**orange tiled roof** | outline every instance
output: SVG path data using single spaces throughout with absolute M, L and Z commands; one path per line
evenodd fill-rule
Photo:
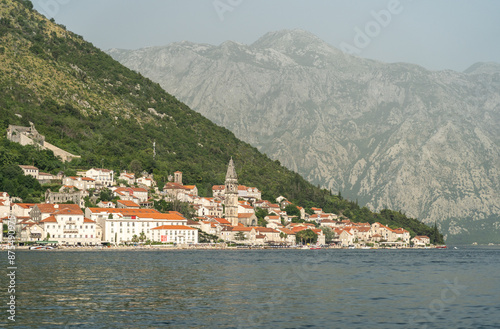
M 218 191 L 225 190 L 225 186 L 223 185 L 214 185 L 212 188 L 213 191 Z
M 252 228 L 251 227 L 247 227 L 238 225 L 239 226 L 229 226 L 228 225 L 227 230 L 234 231 L 244 231 L 248 232 L 252 230 Z
M 84 214 L 83 213 L 78 205 L 74 204 L 52 204 L 43 203 L 39 204 L 36 204 L 41 213 L 53 213 L 59 210 L 64 209 L 68 209 L 72 210 L 76 212 L 77 210 L 80 214 Z
M 83 215 L 83 213 L 81 209 L 80 208 L 76 209 L 72 208 L 61 208 L 59 209 L 54 209 L 56 210 L 52 213 L 55 215 Z
M 229 221 L 223 218 L 214 218 L 214 220 L 215 220 L 220 224 L 232 224 Z
M 40 221 L 41 222 L 46 223 L 53 222 L 57 223 L 57 219 L 53 216 L 50 216 L 46 218 L 45 219 Z
M 415 236 L 414 239 L 431 239 L 427 236 Z
M 238 213 L 238 218 L 249 218 L 255 215 L 254 213 Z
M 278 228 L 278 230 L 286 234 L 291 235 L 295 235 L 295 232 L 287 228 Z

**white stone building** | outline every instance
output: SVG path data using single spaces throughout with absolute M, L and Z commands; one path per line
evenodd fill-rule
M 86 216 L 95 221 L 103 228 L 103 241 L 114 243 L 131 242 L 134 236 L 140 237 L 142 231 L 147 239 L 151 239 L 151 229 L 165 225 L 187 225 L 187 219 L 177 212 L 161 213 L 153 209 L 138 209 L 104 208 L 86 208 L 85 212 Z
M 63 185 L 70 187 L 72 186 L 80 190 L 85 191 L 96 188 L 96 183 L 94 179 L 93 178 L 76 176 L 68 176 L 63 178 Z
M 149 237 L 151 241 L 166 243 L 185 244 L 198 244 L 198 230 L 184 225 L 161 225 L 163 226 L 156 227 L 150 230 L 150 234 Z
M 69 208 L 59 208 L 49 216 L 37 223 L 43 228 L 42 239 L 48 237 L 50 241 L 56 241 L 61 244 L 78 245 L 94 245 L 100 243 L 102 233 L 100 228 L 95 221 L 85 218 L 83 213 L 79 208 L 78 210 Z
M 91 178 L 95 180 L 96 185 L 105 186 L 109 187 L 113 185 L 114 179 L 114 172 L 113 170 L 97 168 L 93 168 L 85 172 L 85 177 L 87 177 Z

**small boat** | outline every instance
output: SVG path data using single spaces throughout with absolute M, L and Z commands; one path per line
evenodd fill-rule
M 28 249 L 33 250 L 47 250 L 54 249 L 54 247 L 50 246 L 32 246 Z
M 312 250 L 316 250 L 323 249 L 319 246 L 310 246 L 310 248 L 308 249 Z
M 445 249 L 448 247 L 445 245 L 439 245 L 441 246 L 437 246 L 434 248 L 439 249 Z

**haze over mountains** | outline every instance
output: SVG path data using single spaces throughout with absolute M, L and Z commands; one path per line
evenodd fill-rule
M 376 210 L 385 208 L 398 209 L 427 223 L 438 222 L 450 242 L 500 242 L 500 75 L 500 65 L 495 63 L 476 63 L 464 72 L 444 71 L 430 71 L 416 65 L 401 63 L 388 64 L 347 55 L 311 34 L 298 30 L 268 33 L 250 46 L 229 41 L 217 46 L 186 42 L 136 50 L 110 50 L 109 54 L 126 66 L 150 78 L 191 107 L 216 123 L 227 127 L 239 137 L 314 183 L 342 193 Z

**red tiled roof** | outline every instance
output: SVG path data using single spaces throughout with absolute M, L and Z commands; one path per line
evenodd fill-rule
M 84 223 L 96 223 L 96 222 L 88 218 L 84 217 Z

